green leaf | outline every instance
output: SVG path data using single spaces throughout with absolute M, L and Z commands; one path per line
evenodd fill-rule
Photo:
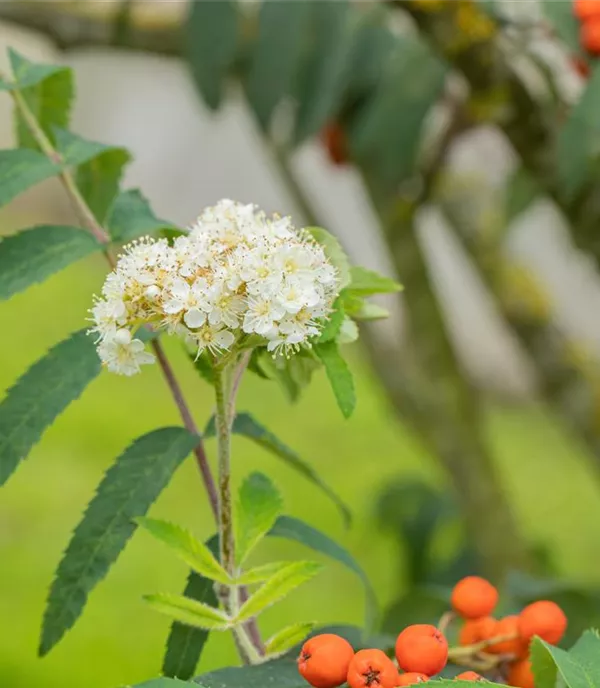
M 162 672 L 167 676 L 187 679 L 193 676 L 209 634 L 208 630 L 195 628 L 178 622 L 173 622 L 167 642 L 166 652 L 163 662 Z M 189 575 L 183 596 L 216 608 L 218 604 L 213 582 L 192 571 Z M 206 545 L 213 554 L 217 557 L 219 545 L 218 537 L 214 536 L 207 541 Z
M 600 663 L 598 659 L 600 651 L 600 638 L 597 631 L 586 631 L 569 652 L 550 645 L 537 637 L 532 640 L 531 647 L 532 668 L 535 678 L 536 688 L 553 688 L 560 683 L 570 688 L 597 688 L 600 684 Z
M 170 228 L 171 224 L 156 217 L 152 211 L 150 205 L 138 189 L 122 192 L 115 200 L 108 212 L 106 223 L 112 238 L 117 242 L 126 243 L 140 236 L 154 233 L 165 228 Z
M 212 362 L 210 359 L 210 355 L 206 350 L 196 357 L 193 353 L 188 355 L 199 375 L 210 385 L 214 385 L 215 381 L 215 374 Z
M 73 75 L 71 69 L 64 67 L 47 72 L 45 77 L 40 79 L 26 87 L 20 84 L 21 94 L 39 125 L 49 139 L 54 142 L 54 127 L 67 127 L 69 123 L 71 106 L 74 93 Z M 30 82 L 34 74 L 40 75 L 43 70 L 43 65 L 35 65 L 11 50 L 10 57 L 14 74 L 23 74 Z M 39 149 L 38 145 L 18 109 L 14 108 L 14 113 L 18 146 Z
M 507 181 L 505 192 L 505 220 L 506 226 L 510 225 L 521 213 L 525 212 L 540 195 L 540 188 L 538 183 L 525 168 L 519 167 L 510 176 Z
M 556 158 L 558 181 L 566 199 L 571 200 L 590 178 L 600 153 L 600 122 L 596 114 L 600 108 L 600 64 L 596 64 L 593 68 L 585 90 L 578 103 L 571 109 L 568 119 L 558 136 Z
M 9 91 L 23 89 L 38 84 L 52 76 L 66 69 L 64 66 L 33 63 L 13 49 L 9 47 L 8 52 L 13 74 L 13 82 L 0 78 L 0 91 Z
M 252 585 L 257 583 L 261 583 L 267 580 L 287 566 L 290 562 L 274 562 L 259 566 L 258 566 L 243 572 L 242 574 L 235 579 L 236 585 Z
M 19 463 L 39 440 L 43 433 L 69 404 L 80 396 L 87 385 L 99 374 L 101 367 L 93 342 L 83 329 L 57 345 L 27 371 L 8 392 L 0 407 L 0 485 L 4 484 Z
M 389 311 L 379 305 L 368 302 L 363 298 L 356 296 L 344 289 L 341 295 L 342 300 L 346 313 L 355 320 L 372 320 L 383 319 L 389 317 Z
M 144 517 L 138 517 L 133 520 L 157 539 L 169 547 L 192 569 L 206 578 L 226 584 L 231 582 L 227 573 L 222 567 L 208 547 L 203 543 L 196 539 L 190 531 L 177 525 L 161 520 Z
M 108 210 L 119 192 L 119 186 L 124 168 L 131 161 L 131 156 L 124 148 L 111 148 L 79 167 L 76 174 L 76 183 L 81 193 L 95 216 L 102 225 L 105 221 Z
M 186 681 L 182 681 L 175 678 L 162 677 L 145 682 L 142 684 L 137 684 L 132 688 L 186 688 L 184 687 L 193 688 L 204 688 L 196 682 L 191 683 Z
M 330 262 L 338 270 L 339 288 L 341 289 L 347 286 L 350 282 L 350 264 L 347 256 L 340 243 L 333 235 L 323 228 L 317 227 L 310 227 L 306 229 L 312 237 L 322 246 L 325 253 Z
M 575 55 L 579 55 L 583 54 L 580 37 L 580 23 L 573 11 L 573 3 L 569 0 L 542 0 L 541 4 L 543 12 L 550 23 L 557 36 L 567 45 L 571 53 Z
M 0 300 L 4 300 L 38 282 L 42 282 L 51 275 L 72 263 L 102 249 L 102 245 L 92 236 L 80 228 L 65 226 L 43 225 L 24 230 L 0 240 Z
M 14 149 L 12 150 L 0 150 L 0 207 L 5 205 L 25 191 L 39 183 L 58 174 L 61 169 L 59 165 L 52 162 L 44 155 L 37 151 L 29 149 Z
M 303 641 L 310 633 L 314 629 L 315 623 L 297 623 L 289 626 L 281 630 L 266 641 L 265 645 L 265 649 L 268 655 L 284 653 Z
M 223 96 L 223 87 L 227 74 L 235 61 L 239 28 L 237 3 L 230 0 L 220 0 L 216 2 L 189 2 L 189 13 L 186 24 L 185 39 L 186 54 L 196 86 L 210 109 L 216 110 L 220 106 Z
M 366 605 L 366 626 L 368 633 L 374 626 L 378 613 L 378 607 L 374 591 L 366 574 L 349 552 L 325 534 L 300 520 L 289 516 L 281 516 L 269 534 L 269 536 L 280 537 L 298 542 L 306 546 L 339 562 L 359 577 L 365 589 Z
M 229 667 L 198 676 L 195 680 L 207 688 L 264 688 L 268 686 L 275 688 L 306 688 L 306 683 L 299 674 L 296 660 L 286 657 L 253 666 L 237 667 Z
M 394 280 L 381 275 L 374 271 L 361 267 L 352 266 L 351 271 L 351 281 L 346 290 L 353 296 L 367 296 L 376 294 L 391 293 L 402 291 L 402 286 Z
M 344 417 L 349 418 L 352 414 L 356 405 L 356 397 L 353 379 L 349 368 L 339 352 L 338 346 L 336 342 L 328 342 L 323 344 L 319 343 L 314 345 L 314 350 L 323 363 L 331 386 L 337 401 L 339 407 Z
M 280 3 L 276 2 L 263 2 L 260 8 L 258 22 L 258 40 L 254 48 L 246 88 L 247 99 L 255 114 L 262 129 L 267 132 L 275 108 L 284 97 L 289 94 L 302 56 L 311 17 L 311 2 Z
M 339 345 L 348 344 L 358 340 L 359 336 L 359 331 L 357 325 L 350 317 L 346 316 L 343 321 L 339 332 L 335 340 Z
M 184 596 L 167 593 L 157 593 L 144 596 L 144 600 L 149 603 L 153 609 L 174 619 L 180 623 L 208 630 L 227 630 L 231 625 L 230 621 L 225 613 L 215 608 Z
M 319 342 L 326 342 L 336 339 L 339 333 L 345 317 L 345 314 L 342 300 L 339 296 L 333 304 L 333 310 L 321 333 L 320 337 L 318 339 Z
M 349 508 L 331 487 L 324 482 L 315 469 L 306 462 L 294 451 L 282 442 L 273 434 L 263 426 L 249 413 L 239 413 L 235 418 L 232 428 L 233 433 L 246 437 L 284 461 L 287 465 L 294 469 L 328 496 L 340 510 L 346 526 L 350 524 L 352 519 L 351 512 Z M 215 433 L 214 418 L 205 428 L 205 438 L 213 437 Z
M 61 169 L 76 167 L 88 162 L 110 150 L 116 149 L 112 146 L 86 139 L 70 131 L 56 127 L 53 128 L 57 151 L 60 154 L 62 161 Z
M 283 500 L 280 493 L 270 480 L 263 474 L 256 472 L 246 478 L 240 488 L 237 505 L 236 534 L 236 556 L 239 564 L 241 565 L 260 541 L 270 530 L 281 513 L 283 506 Z
M 240 623 L 248 620 L 256 616 L 273 604 L 282 599 L 298 587 L 318 574 L 324 568 L 321 564 L 310 561 L 299 561 L 288 565 L 273 576 L 254 593 L 241 607 L 234 622 Z
M 52 585 L 44 618 L 40 650 L 41 655 L 46 654 L 73 625 L 82 612 L 90 592 L 105 576 L 135 531 L 134 518 L 144 515 L 168 483 L 174 472 L 199 441 L 199 437 L 182 428 L 171 427 L 157 430 L 144 435 L 131 444 L 106 473 L 75 532 L 61 561 Z

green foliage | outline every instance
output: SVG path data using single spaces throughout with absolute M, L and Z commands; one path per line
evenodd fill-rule
M 349 552 L 331 538 L 320 531 L 300 520 L 289 516 L 280 516 L 269 535 L 275 537 L 280 537 L 300 543 L 315 551 L 335 560 L 343 565 L 359 577 L 365 589 L 365 615 L 367 632 L 372 631 L 378 615 L 378 606 L 374 591 L 366 574 Z
M 548 20 L 557 36 L 566 44 L 573 55 L 578 55 L 582 53 L 580 37 L 580 23 L 573 11 L 573 2 L 569 1 L 551 0 L 542 0 L 541 5 L 543 12 Z
M 8 53 L 13 75 L 12 81 L 0 77 L 0 91 L 7 91 L 22 90 L 40 83 L 52 76 L 63 71 L 66 68 L 58 65 L 50 65 L 34 63 L 25 58 L 12 48 L 8 48 Z
M 262 565 L 261 565 L 245 571 L 236 577 L 236 585 L 252 585 L 257 583 L 261 583 L 269 579 L 287 566 L 288 562 L 274 562 Z
M 264 349 L 253 353 L 257 354 L 252 358 L 252 370 L 264 378 L 276 381 L 284 392 L 291 403 L 296 403 L 305 387 L 310 383 L 313 373 L 321 367 L 321 363 L 311 350 L 302 349 L 289 359 L 282 356 L 274 357 Z
M 100 223 L 104 223 L 108 210 L 119 192 L 119 186 L 124 168 L 130 161 L 131 155 L 123 148 L 110 148 L 86 163 L 78 167 L 76 174 L 76 183 L 82 195 L 94 215 Z
M 314 240 L 321 244 L 326 255 L 330 262 L 337 270 L 341 289 L 345 287 L 350 283 L 350 266 L 348 258 L 344 250 L 338 240 L 333 235 L 323 228 L 317 227 L 309 227 L 307 230 Z
M 200 629 L 178 622 L 173 622 L 167 642 L 165 657 L 163 661 L 162 672 L 167 676 L 187 679 L 192 677 L 210 633 L 204 629 Z M 189 575 L 183 596 L 215 608 L 218 604 L 213 582 L 192 571 Z M 216 556 L 218 550 L 218 540 L 215 536 L 206 544 Z
M 144 684 L 137 684 L 134 688 L 183 688 L 187 687 L 202 688 L 197 682 L 191 683 L 173 678 L 166 678 L 161 678 L 155 679 L 142 683 Z
M 558 685 L 564 685 L 568 688 L 592 688 L 600 685 L 600 638 L 597 631 L 586 631 L 569 652 L 550 645 L 538 638 L 534 638 L 531 645 L 531 651 L 532 667 L 535 679 L 536 688 L 554 688 Z
M 338 344 L 332 340 L 328 342 L 315 344 L 314 349 L 317 355 L 323 363 L 332 389 L 339 407 L 345 418 L 349 418 L 353 413 L 356 403 L 356 397 L 353 379 L 350 369 L 340 354 Z
M 167 484 L 177 468 L 200 439 L 182 428 L 160 428 L 142 436 L 127 448 L 105 475 L 82 520 L 77 527 L 59 566 L 52 585 L 44 618 L 40 648 L 40 654 L 45 655 L 73 625 L 84 609 L 89 593 L 106 574 L 121 552 L 136 529 L 133 519 L 144 515 Z
M 394 293 L 402 290 L 402 286 L 399 283 L 376 272 L 362 267 L 351 266 L 351 280 L 346 290 L 349 295 L 354 296 L 368 296 L 377 294 Z
M 285 657 L 280 659 L 253 666 L 225 668 L 199 676 L 195 680 L 207 688 L 265 688 L 265 686 L 272 686 L 278 688 L 306 688 L 306 683 L 299 674 L 295 659 Z
M 145 601 L 155 610 L 172 618 L 180 623 L 208 630 L 227 630 L 231 625 L 230 620 L 226 614 L 217 609 L 206 604 L 181 595 L 166 593 L 157 593 L 144 596 Z
M 8 392 L 0 407 L 0 486 L 6 481 L 21 460 L 25 457 L 47 428 L 70 403 L 79 397 L 87 385 L 99 374 L 101 366 L 92 341 L 84 331 L 79 331 L 57 345 L 27 371 Z
M 235 619 L 237 623 L 249 620 L 261 613 L 267 608 L 276 602 L 281 600 L 302 584 L 316 576 L 324 568 L 321 564 L 310 561 L 297 561 L 289 564 L 280 570 L 261 586 L 241 607 Z
M 265 647 L 267 654 L 278 654 L 286 652 L 303 641 L 316 625 L 312 623 L 297 623 L 284 628 L 270 638 L 265 643 Z
M 271 529 L 283 510 L 283 500 L 281 494 L 269 479 L 263 474 L 256 472 L 245 478 L 238 494 L 236 528 L 236 556 L 239 566 L 243 563 L 255 547 Z
M 596 65 L 593 69 L 587 84 L 585 91 L 577 103 L 571 110 L 566 123 L 558 136 L 556 158 L 558 181 L 566 199 L 572 200 L 586 183 L 589 180 L 600 149 L 600 123 L 596 114 L 600 108 L 600 65 Z
M 540 195 L 540 188 L 537 182 L 524 167 L 518 167 L 507 181 L 505 193 L 505 216 L 504 221 L 507 228 L 521 213 L 525 212 Z
M 351 523 L 351 513 L 349 508 L 334 491 L 331 487 L 324 482 L 315 469 L 306 462 L 294 451 L 286 445 L 248 413 L 238 413 L 232 425 L 232 433 L 246 437 L 251 440 L 280 459 L 289 466 L 295 470 L 326 494 L 336 505 L 339 509 L 346 525 Z M 214 417 L 210 419 L 204 433 L 206 438 L 214 437 L 215 433 Z
M 109 151 L 114 150 L 113 146 L 108 145 L 83 138 L 78 135 L 64 129 L 53 127 L 57 150 L 61 157 L 62 162 L 61 169 L 80 166 Z
M 338 336 L 345 318 L 345 314 L 342 300 L 339 296 L 334 303 L 332 312 L 318 339 L 319 342 L 325 342 L 337 339 Z
M 230 0 L 219 0 L 219 2 L 189 2 L 189 15 L 186 23 L 185 46 L 193 78 L 208 107 L 215 111 L 221 104 L 225 79 L 235 60 L 238 34 L 238 12 L 237 3 Z
M 150 205 L 138 189 L 121 192 L 116 198 L 108 211 L 106 225 L 113 240 L 122 243 L 126 243 L 143 235 L 152 234 L 160 230 L 171 227 L 170 223 L 156 217 L 152 211 Z
M 265 2 L 261 4 L 258 21 L 258 39 L 253 48 L 250 68 L 246 83 L 246 93 L 248 101 L 262 129 L 268 131 L 274 110 L 281 100 L 291 91 L 298 62 L 303 54 L 304 43 L 312 11 L 311 2 L 280 3 L 276 2 Z
M 6 299 L 37 282 L 42 282 L 48 277 L 80 259 L 102 249 L 102 245 L 92 236 L 79 228 L 66 226 L 43 225 L 24 230 L 0 240 L 0 300 Z
M 52 162 L 43 154 L 31 149 L 0 150 L 0 207 L 4 206 L 22 193 L 39 183 L 59 173 L 61 166 Z
M 342 292 L 341 298 L 344 308 L 347 314 L 355 320 L 364 321 L 381 319 L 389 317 L 389 312 L 384 308 L 378 305 L 367 302 L 364 298 L 352 295 L 347 289 Z
M 208 579 L 225 584 L 231 583 L 227 573 L 219 563 L 207 545 L 197 540 L 189 530 L 174 524 L 161 520 L 144 517 L 139 517 L 133 520 L 157 539 L 165 544 L 194 571 Z

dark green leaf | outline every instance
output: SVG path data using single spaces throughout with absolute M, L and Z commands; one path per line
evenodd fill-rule
M 338 346 L 336 342 L 327 342 L 322 344 L 318 343 L 314 345 L 314 350 L 323 363 L 331 386 L 337 401 L 339 407 L 344 417 L 349 418 L 352 414 L 356 405 L 356 398 L 354 384 L 351 372 L 348 366 L 340 354 Z
M 236 535 L 236 555 L 239 566 L 241 565 L 254 548 L 273 526 L 283 508 L 283 500 L 280 493 L 268 477 L 256 471 L 245 479 L 239 491 L 237 506 Z
M 299 674 L 295 659 L 287 657 L 253 666 L 239 667 L 230 667 L 205 674 L 196 678 L 195 682 L 207 688 L 265 688 L 269 686 L 273 688 L 306 688 L 306 683 Z
M 53 127 L 57 150 L 62 159 L 62 168 L 76 167 L 88 162 L 110 150 L 114 150 L 113 146 L 86 139 L 64 129 Z
M 41 282 L 54 273 L 84 257 L 102 249 L 102 245 L 93 237 L 82 229 L 76 227 L 47 225 L 34 227 L 9 236 L 0 241 L 0 300 L 5 299 L 37 282 Z
M 155 610 L 172 618 L 180 623 L 207 630 L 225 630 L 230 627 L 230 621 L 225 613 L 218 609 L 184 596 L 167 593 L 157 593 L 144 596 L 144 600 Z
M 274 111 L 279 102 L 289 93 L 302 55 L 310 20 L 312 2 L 263 2 L 260 7 L 257 44 L 253 46 L 254 50 L 246 87 L 247 98 L 263 130 L 267 131 Z
M 584 92 L 579 101 L 572 109 L 566 123 L 558 137 L 556 158 L 558 179 L 566 199 L 572 199 L 586 182 L 589 178 L 595 161 L 600 153 L 600 121 L 597 116 L 600 106 L 600 65 L 595 65 L 593 69 Z
M 315 240 L 322 246 L 325 253 L 331 264 L 337 269 L 340 289 L 346 287 L 350 282 L 350 264 L 347 255 L 338 240 L 331 233 L 324 229 L 319 227 L 309 227 L 307 230 Z
M 106 224 L 114 241 L 125 243 L 143 235 L 152 234 L 162 229 L 171 227 L 171 224 L 156 217 L 152 211 L 149 203 L 138 189 L 123 192 L 117 197 L 108 212 Z
M 38 84 L 48 78 L 66 69 L 64 66 L 33 63 L 13 49 L 9 47 L 8 52 L 13 74 L 13 81 L 8 81 L 4 79 L 0 79 L 0 91 L 11 91 L 17 89 L 23 89 Z
M 84 331 L 79 331 L 53 348 L 27 371 L 8 392 L 0 407 L 0 486 L 4 483 L 20 462 L 37 442 L 45 430 L 70 403 L 79 397 L 87 385 L 99 374 L 101 367 L 93 342 Z
M 209 634 L 208 630 L 196 628 L 174 621 L 169 634 L 162 670 L 166 676 L 188 679 L 193 676 Z M 215 592 L 213 582 L 194 572 L 190 572 L 183 595 L 213 607 L 217 606 L 218 602 Z M 206 545 L 214 555 L 218 556 L 218 540 L 216 536 L 207 541 Z
M 124 167 L 130 162 L 131 156 L 124 148 L 111 148 L 84 164 L 78 167 L 76 175 L 76 183 L 81 193 L 95 216 L 101 224 L 105 221 L 108 210 L 118 193 L 120 181 L 123 173 Z
M 142 436 L 126 449 L 106 474 L 75 531 L 56 573 L 51 589 L 45 614 L 39 654 L 45 655 L 73 625 L 82 612 L 90 592 L 105 576 L 137 528 L 132 519 L 144 515 L 167 484 L 177 468 L 199 441 L 198 437 L 181 428 L 172 427 L 159 429 Z
M 597 631 L 586 631 L 569 652 L 550 645 L 538 638 L 534 638 L 531 644 L 531 652 L 532 668 L 535 678 L 536 688 L 553 688 L 560 683 L 570 688 L 597 688 L 600 684 L 600 663 L 598 659 L 600 651 L 600 638 Z
M 351 281 L 347 288 L 348 292 L 353 296 L 366 296 L 387 293 L 394 293 L 402 290 L 402 286 L 397 282 L 374 271 L 361 267 L 353 266 L 351 269 Z
M 234 433 L 246 437 L 282 460 L 321 490 L 333 501 L 340 511 L 343 517 L 345 525 L 349 525 L 351 521 L 351 512 L 349 508 L 341 499 L 333 489 L 322 480 L 315 469 L 307 463 L 294 451 L 286 445 L 257 421 L 248 413 L 240 413 L 235 418 L 232 429 Z M 209 438 L 215 435 L 214 419 L 211 419 L 205 430 L 205 437 Z
M 186 681 L 182 681 L 174 678 L 168 678 L 162 677 L 145 682 L 142 684 L 137 684 L 132 688 L 186 688 L 184 687 L 193 688 L 203 688 L 197 682 L 191 683 Z
M 45 180 L 56 175 L 60 172 L 60 166 L 52 162 L 44 155 L 35 150 L 27 149 L 0 150 L 0 207 L 5 205 L 28 189 Z
M 230 0 L 217 0 L 219 1 L 189 2 L 190 9 L 186 24 L 185 46 L 187 56 L 195 82 L 208 107 L 215 110 L 220 106 L 223 95 L 223 86 L 228 72 L 235 60 L 238 34 L 238 12 L 237 3 Z
M 321 333 L 318 341 L 322 343 L 336 339 L 344 322 L 345 314 L 341 298 L 337 298 L 333 305 L 333 310 Z
M 358 576 L 365 588 L 366 604 L 366 609 L 365 613 L 367 634 L 373 629 L 378 615 L 378 606 L 374 591 L 364 571 L 348 551 L 325 534 L 300 520 L 289 516 L 281 516 L 268 535 L 275 537 L 280 537 L 298 542 L 313 550 L 331 558 L 342 564 Z
M 73 77 L 72 72 L 69 68 L 58 68 L 44 78 L 25 88 L 21 87 L 21 94 L 40 127 L 49 139 L 54 143 L 54 136 L 53 127 L 67 127 L 69 123 L 71 105 L 74 93 Z M 25 147 L 39 149 L 38 143 L 16 107 L 14 111 L 17 139 L 19 147 Z M 13 53 L 11 57 L 14 72 L 20 72 L 27 73 L 30 77 L 43 66 L 30 63 L 26 66 L 24 59 Z

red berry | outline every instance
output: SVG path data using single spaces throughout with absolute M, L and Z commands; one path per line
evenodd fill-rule
M 399 677 L 397 668 L 392 661 L 381 650 L 373 649 L 366 649 L 356 653 L 350 663 L 347 675 L 347 682 L 351 688 L 394 688 L 398 685 Z
M 471 681 L 477 681 L 484 680 L 481 675 L 473 671 L 466 671 L 459 674 L 455 677 L 456 680 Z
M 345 683 L 350 663 L 354 655 L 354 651 L 351 645 L 343 638 L 334 634 L 322 634 L 309 639 L 303 646 L 297 661 L 299 672 L 309 684 L 317 688 L 335 688 Z
M 406 673 L 400 674 L 398 681 L 397 686 L 406 686 L 413 685 L 418 683 L 427 681 L 429 678 L 426 674 L 415 672 L 408 672 Z
M 528 659 L 524 659 L 512 664 L 509 669 L 507 680 L 509 685 L 519 688 L 535 688 L 535 685 L 533 673 L 531 669 L 531 663 Z
M 498 593 L 495 587 L 485 579 L 474 576 L 470 576 L 463 579 L 456 584 L 452 592 L 451 599 L 452 606 L 457 613 L 464 618 L 471 619 L 475 619 L 491 615 L 492 612 L 498 601 Z
M 405 628 L 398 636 L 395 647 L 395 653 L 399 665 L 404 671 L 422 673 L 431 676 L 440 672 L 446 664 L 448 656 L 448 645 L 445 637 L 434 625 L 418 624 Z
M 591 18 L 585 21 L 580 30 L 580 40 L 581 44 L 590 55 L 600 55 L 600 15 Z
M 596 16 L 600 16 L 600 0 L 574 0 L 573 7 L 574 14 L 581 20 L 584 21 Z
M 528 647 L 528 642 L 521 637 L 518 629 L 519 617 L 515 615 L 511 615 L 503 618 L 496 622 L 492 635 L 489 637 L 512 636 L 510 639 L 498 642 L 487 647 L 485 651 L 492 654 L 505 655 L 511 655 L 517 658 L 522 658 L 527 655 Z
M 560 642 L 567 628 L 567 619 L 563 611 L 558 605 L 551 601 L 542 600 L 533 603 L 524 608 L 519 616 L 518 625 L 518 630 L 521 636 L 524 640 L 528 641 L 534 636 L 538 636 L 543 640 L 551 644 L 556 644 Z
M 478 619 L 467 619 L 464 623 L 459 634 L 459 644 L 463 646 L 476 644 L 490 638 L 494 634 L 497 621 L 492 617 L 483 617 Z

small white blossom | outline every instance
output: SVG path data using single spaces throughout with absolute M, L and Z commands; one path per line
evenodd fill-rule
M 153 357 L 131 333 L 144 324 L 181 337 L 200 352 L 207 350 L 216 357 L 232 349 L 238 341 L 249 335 L 260 335 L 270 351 L 287 355 L 310 343 L 320 333 L 339 290 L 337 271 L 327 258 L 322 247 L 305 230 L 297 230 L 288 217 L 269 217 L 254 206 L 224 200 L 202 213 L 186 235 L 176 238 L 171 247 L 166 240 L 140 239 L 127 246 L 115 269 L 106 279 L 102 292 L 91 310 L 93 324 L 92 331 L 98 335 L 98 353 L 109 370 L 126 375 L 137 373 L 141 365 L 152 362 Z

